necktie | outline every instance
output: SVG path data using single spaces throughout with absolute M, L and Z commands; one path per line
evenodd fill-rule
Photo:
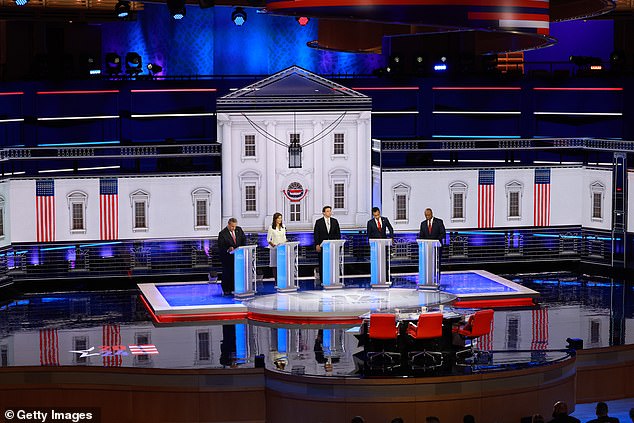
M 430 220 L 428 220 L 428 231 L 430 235 L 432 232 L 432 221 Z
M 377 219 L 377 227 L 380 233 L 381 229 L 381 223 L 380 219 Z
M 325 223 L 326 223 L 327 232 L 329 233 L 330 231 L 330 221 L 328 218 Z
M 234 243 L 235 244 L 237 245 L 237 241 L 236 239 L 235 232 L 233 231 L 231 231 L 231 235 Z

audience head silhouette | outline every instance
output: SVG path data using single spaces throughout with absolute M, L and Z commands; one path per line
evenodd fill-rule
M 463 423 L 475 423 L 475 417 L 472 415 L 468 414 L 463 417 Z
M 365 421 L 363 417 L 359 416 L 356 416 L 352 418 L 351 423 L 365 423 Z
M 425 422 L 428 423 L 440 423 L 440 421 L 438 417 L 434 416 L 427 416 Z
M 597 417 L 607 416 L 608 414 L 608 407 L 606 403 L 602 402 L 598 402 L 596 406 L 596 413 Z
M 553 412 L 552 416 L 555 418 L 559 416 L 564 416 L 568 415 L 568 408 L 567 404 L 563 401 L 559 401 L 554 404 L 553 408 Z

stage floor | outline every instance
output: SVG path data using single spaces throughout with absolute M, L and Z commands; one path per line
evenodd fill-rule
M 203 282 L 139 284 L 144 303 L 156 323 L 172 323 L 184 321 L 252 319 L 257 321 L 304 324 L 335 323 L 349 324 L 358 322 L 361 315 L 378 311 L 417 311 L 422 307 L 435 308 L 440 305 L 451 304 L 455 307 L 488 307 L 531 306 L 538 292 L 488 272 L 480 270 L 443 272 L 439 291 L 417 290 L 418 274 L 392 274 L 392 288 L 369 289 L 369 275 L 344 277 L 345 288 L 330 290 L 312 289 L 264 294 L 258 294 L 252 298 L 240 300 L 223 296 L 220 285 Z

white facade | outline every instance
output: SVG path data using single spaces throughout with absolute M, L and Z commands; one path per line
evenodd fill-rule
M 408 231 L 416 231 L 424 217 L 424 208 L 431 207 L 435 215 L 444 220 L 445 226 L 449 229 L 478 228 L 478 169 L 457 169 L 455 170 L 437 170 L 387 171 L 382 173 L 382 213 L 393 220 L 395 230 Z M 550 226 L 580 225 L 586 228 L 610 230 L 611 226 L 612 204 L 611 200 L 612 184 L 612 170 L 578 167 L 551 168 L 550 185 Z M 535 169 L 531 168 L 495 169 L 494 212 L 494 228 L 513 227 L 534 227 L 534 207 L 535 203 L 534 180 Z M 408 210 L 407 219 L 397 219 L 397 196 L 405 196 Z M 463 214 L 455 217 L 452 213 L 454 194 L 462 194 L 464 203 Z M 593 194 L 601 194 L 600 217 L 593 217 Z M 515 210 L 511 214 L 509 204 L 511 191 L 519 194 L 519 210 Z
M 286 226 L 292 230 L 310 230 L 317 218 L 321 217 L 323 206 L 330 205 L 342 227 L 355 228 L 364 226 L 372 205 L 371 150 L 371 113 L 367 97 L 294 66 L 261 82 L 224 97 L 218 101 L 218 138 L 222 145 L 223 191 L 223 221 L 234 216 L 245 230 L 262 231 L 270 225 L 274 212 L 282 212 Z M 294 139 L 302 146 L 301 168 L 289 166 L 289 146 Z M 284 84 L 284 89 L 297 84 L 298 96 L 278 94 L 278 84 Z M 256 109 L 247 109 L 253 106 L 253 101 L 263 101 Z M 276 101 L 282 101 L 284 108 L 280 110 Z
M 222 227 L 220 216 L 220 175 L 182 176 L 131 177 L 118 177 L 118 239 L 182 238 L 215 237 Z M 58 178 L 54 180 L 55 192 L 55 241 L 66 242 L 94 240 L 100 240 L 100 187 L 99 178 Z M 4 196 L 6 211 L 4 244 L 26 242 L 36 242 L 36 210 L 35 206 L 36 180 L 28 179 L 7 180 L 0 185 L 0 196 Z M 71 230 L 71 199 L 73 195 L 77 198 L 85 198 L 85 230 Z M 133 228 L 134 198 L 142 198 L 146 200 L 146 228 Z M 207 202 L 207 225 L 195 225 L 195 201 L 199 197 Z

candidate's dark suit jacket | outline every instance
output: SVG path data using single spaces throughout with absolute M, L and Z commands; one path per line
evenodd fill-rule
M 444 243 L 446 232 L 444 224 L 442 220 L 438 218 L 434 217 L 432 223 L 432 229 L 430 233 L 428 229 L 428 221 L 424 219 L 421 223 L 419 233 L 419 239 L 434 239 L 438 240 L 442 243 Z
M 369 239 L 383 239 L 387 238 L 387 231 L 389 230 L 390 234 L 390 238 L 394 236 L 394 231 L 392 226 L 388 218 L 381 216 L 381 229 L 379 232 L 377 225 L 376 219 L 372 218 L 367 223 L 367 235 Z
M 235 243 L 227 226 L 218 233 L 218 243 L 219 253 L 223 269 L 221 282 L 223 291 L 226 294 L 230 294 L 234 287 L 234 255 L 226 251 L 231 247 L 235 248 L 246 245 L 246 237 L 242 229 L 237 226 L 235 230 L 236 241 Z
M 327 240 L 336 240 L 341 239 L 340 227 L 338 222 L 336 218 L 330 217 L 330 232 L 328 232 L 326 227 L 325 218 L 323 217 L 316 220 L 314 228 L 314 239 L 315 245 L 320 245 L 322 241 Z
M 246 237 L 240 226 L 236 226 L 235 232 L 236 240 L 235 244 L 228 228 L 226 227 L 219 232 L 218 237 L 218 246 L 220 258 L 223 263 L 228 262 L 233 263 L 233 255 L 227 251 L 231 246 L 235 249 L 240 246 L 246 246 Z

